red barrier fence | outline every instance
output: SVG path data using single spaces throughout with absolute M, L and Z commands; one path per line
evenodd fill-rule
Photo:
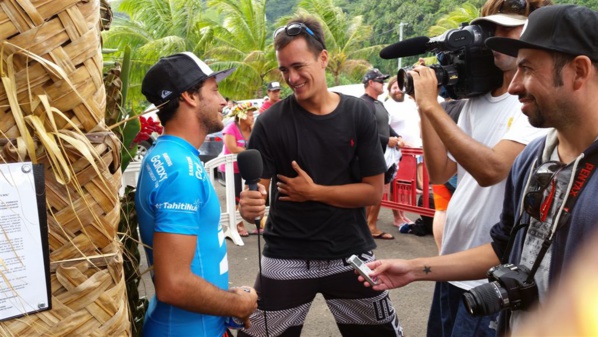
M 429 201 L 430 193 L 428 172 L 425 165 L 423 165 L 423 174 L 421 194 L 422 198 L 422 206 L 417 206 L 417 199 L 418 195 L 417 186 L 417 160 L 416 156 L 423 156 L 423 150 L 419 148 L 402 148 L 402 158 L 399 164 L 399 169 L 394 179 L 391 183 L 391 195 L 384 194 L 382 202 L 382 206 L 389 208 L 420 214 L 420 215 L 433 217 L 435 210 L 429 206 Z

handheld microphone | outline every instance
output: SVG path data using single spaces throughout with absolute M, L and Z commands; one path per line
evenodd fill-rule
M 402 41 L 388 46 L 381 50 L 379 56 L 384 59 L 392 59 L 423 54 L 428 51 L 427 44 L 430 40 L 428 37 L 423 36 L 419 36 Z
M 237 156 L 237 161 L 239 169 L 241 176 L 246 182 L 250 190 L 254 191 L 258 189 L 257 184 L 260 180 L 263 169 L 263 165 L 261 155 L 259 151 L 254 149 L 249 149 L 239 153 Z
M 254 149 L 248 149 L 241 152 L 237 155 L 237 163 L 242 179 L 244 179 L 250 190 L 255 191 L 258 189 L 257 185 L 260 180 L 263 169 L 263 164 L 260 152 Z M 263 278 L 261 258 L 261 254 L 259 252 L 261 251 L 260 234 L 260 219 L 259 217 L 255 219 L 256 230 L 258 234 L 257 245 L 258 243 L 258 262 L 260 282 L 262 286 L 265 284 Z M 267 310 L 264 309 L 263 311 L 266 336 L 269 337 L 269 333 L 267 315 Z M 257 300 L 263 304 L 259 306 L 263 308 L 266 307 L 264 298 L 262 298 Z

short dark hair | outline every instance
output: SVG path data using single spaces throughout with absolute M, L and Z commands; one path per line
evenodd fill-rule
M 562 71 L 563 67 L 574 60 L 577 56 L 570 54 L 554 51 L 548 51 L 552 58 L 553 62 L 553 80 L 554 86 L 560 87 L 564 84 L 562 78 Z M 594 67 L 598 73 L 598 62 L 592 62 L 593 67 Z
M 559 52 L 549 51 L 551 55 L 553 62 L 553 82 L 554 86 L 560 87 L 564 84 L 562 78 L 562 70 L 564 66 L 572 61 L 576 57 L 572 55 Z
M 325 40 L 322 27 L 319 21 L 314 17 L 306 15 L 298 15 L 287 22 L 287 25 L 294 23 L 302 23 L 308 27 L 313 32 L 317 39 L 311 36 L 305 31 L 301 32 L 301 34 L 294 36 L 290 36 L 285 33 L 281 33 L 276 36 L 274 40 L 274 44 L 275 50 L 279 50 L 285 47 L 296 38 L 304 38 L 310 51 L 316 56 L 324 49 Z
M 158 110 L 157 115 L 162 125 L 166 126 L 167 122 L 171 120 L 175 115 L 179 107 L 179 103 L 181 96 L 172 99 L 165 104 Z M 205 81 L 202 81 L 197 84 L 184 91 L 190 94 L 197 93 L 199 94 L 200 89 L 204 86 Z

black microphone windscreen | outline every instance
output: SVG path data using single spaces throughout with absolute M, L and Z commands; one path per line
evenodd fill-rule
M 261 177 L 263 169 L 263 165 L 261 155 L 259 151 L 254 149 L 249 149 L 239 153 L 237 156 L 237 161 L 240 173 L 242 178 L 248 182 L 253 183 L 257 183 Z
M 379 54 L 381 58 L 386 59 L 392 59 L 423 54 L 423 53 L 427 52 L 427 44 L 430 39 L 424 36 L 411 38 L 391 45 L 390 45 L 381 50 Z

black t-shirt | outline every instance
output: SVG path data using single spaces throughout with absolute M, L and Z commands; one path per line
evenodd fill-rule
M 287 202 L 278 200 L 277 174 L 293 177 L 297 175 L 291 165 L 293 159 L 318 185 L 342 185 L 360 181 L 354 172 L 359 172 L 360 177 L 374 176 L 385 172 L 385 162 L 379 143 L 375 120 L 365 103 L 360 99 L 340 94 L 339 106 L 332 112 L 323 116 L 313 114 L 300 107 L 294 96 L 290 96 L 269 109 L 256 121 L 248 147 L 261 151 L 264 167 L 262 178 L 271 179 L 272 193 L 269 216 L 264 235 L 265 240 L 264 255 L 275 258 L 324 260 L 347 257 L 351 254 L 370 250 L 376 247 L 366 223 L 364 208 L 341 208 L 318 202 Z
M 385 152 L 389 141 L 389 137 L 398 137 L 399 135 L 390 127 L 389 122 L 390 115 L 384 106 L 383 103 L 367 94 L 363 94 L 360 98 L 364 100 L 370 107 L 372 114 L 374 115 L 377 122 L 377 126 L 381 145 L 384 153 Z

